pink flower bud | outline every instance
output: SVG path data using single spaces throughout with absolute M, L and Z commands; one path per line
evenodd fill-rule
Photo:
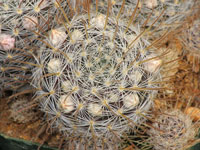
M 4 50 L 8 50 L 14 48 L 15 40 L 15 38 L 13 38 L 9 35 L 5 34 L 0 34 L 0 48 Z

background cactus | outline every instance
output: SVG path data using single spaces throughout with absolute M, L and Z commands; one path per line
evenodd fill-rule
M 152 128 L 148 131 L 147 132 L 150 137 L 149 136 L 148 142 L 154 147 L 152 148 L 156 150 L 165 149 L 173 150 L 182 149 L 186 149 L 193 145 L 196 137 L 197 132 L 198 134 L 199 124 L 199 120 L 195 123 L 191 120 L 190 114 L 186 114 L 177 109 L 173 109 L 170 111 L 168 110 L 160 113 L 158 117 L 156 118 L 154 123 L 152 124 L 154 128 Z
M 132 20 L 133 23 L 137 24 L 139 23 L 141 27 L 147 28 L 151 26 L 152 26 L 149 30 L 148 34 L 151 36 L 151 39 L 155 39 L 160 37 L 162 35 L 167 31 L 173 31 L 182 25 L 187 17 L 192 14 L 192 12 L 196 9 L 200 9 L 197 6 L 198 1 L 194 0 L 186 1 L 188 0 L 124 0 L 123 2 L 120 0 L 111 0 L 111 7 L 112 7 L 111 11 L 114 16 L 117 16 L 119 8 L 123 5 L 122 13 L 123 12 L 122 18 L 126 18 Z M 107 1 L 103 0 L 99 0 L 99 11 L 105 13 L 107 9 Z M 92 8 L 95 8 L 95 2 L 93 0 L 94 7 Z
M 184 48 L 185 52 L 188 53 L 188 58 L 189 62 L 192 62 L 193 66 L 193 71 L 198 72 L 199 72 L 199 67 L 200 61 L 199 63 L 200 54 L 200 50 L 199 52 L 200 47 L 199 43 L 200 41 L 200 37 L 199 32 L 195 32 L 200 29 L 200 20 L 198 16 L 199 11 L 198 10 L 196 15 L 195 13 L 192 18 L 185 26 L 184 30 L 181 32 L 180 37 L 181 40 Z

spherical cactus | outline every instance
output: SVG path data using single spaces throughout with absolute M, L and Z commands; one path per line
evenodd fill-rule
M 145 117 L 150 108 L 153 103 L 153 99 L 160 88 L 158 82 L 162 79 L 159 72 L 162 63 L 161 59 L 155 53 L 156 49 L 149 43 L 147 39 L 141 36 L 140 27 L 131 25 L 129 27 L 126 23 L 111 16 L 92 12 L 87 13 L 89 14 L 76 15 L 69 21 L 66 14 L 64 15 L 66 22 L 61 19 L 63 26 L 58 26 L 50 30 L 47 39 L 40 39 L 44 44 L 36 58 L 37 66 L 34 71 L 32 84 L 38 89 L 35 100 L 38 100 L 41 105 L 41 110 L 45 112 L 47 116 L 52 128 L 57 128 L 66 135 L 69 140 L 75 139 L 84 143 L 87 141 L 93 141 L 93 145 L 88 145 L 88 149 L 94 149 L 103 148 L 108 149 L 110 144 L 114 141 L 118 140 L 126 131 L 133 130 L 145 121 Z
M 152 124 L 153 128 L 152 128 L 148 131 L 147 132 L 150 137 L 148 142 L 154 147 L 152 148 L 156 150 L 165 149 L 170 150 L 185 149 L 189 148 L 194 141 L 195 141 L 195 137 L 198 132 L 199 122 L 198 124 L 193 122 L 189 114 L 187 115 L 179 110 L 177 109 L 171 109 L 173 110 L 168 110 L 163 112 L 156 118 L 154 123 Z

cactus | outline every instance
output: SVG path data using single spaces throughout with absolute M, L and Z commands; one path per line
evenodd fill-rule
M 186 28 L 184 28 L 180 35 L 180 38 L 182 42 L 185 52 L 188 53 L 188 58 L 189 62 L 192 62 L 193 66 L 193 71 L 198 72 L 199 72 L 200 56 L 200 38 L 199 39 L 200 35 L 199 32 L 195 32 L 198 31 L 200 28 L 200 21 L 199 17 L 196 19 L 194 19 L 199 12 L 196 12 L 198 13 L 194 15 L 192 21 L 193 19 L 192 23 L 187 23 Z
M 194 143 L 197 132 L 198 134 L 199 123 L 199 119 L 195 124 L 192 120 L 192 119 L 188 113 L 188 115 L 177 109 L 173 109 L 171 110 L 167 110 L 163 112 L 159 113 L 161 114 L 156 118 L 154 123 L 152 124 L 154 128 L 149 129 L 147 132 L 149 136 L 148 142 L 153 146 L 153 149 L 157 150 L 164 149 L 173 150 L 182 149 L 186 149 L 192 146 Z M 195 141 L 198 143 L 199 140 Z
M 48 18 L 52 15 L 56 16 L 58 13 L 56 7 L 58 7 L 57 4 L 56 0 L 17 0 L 19 1 L 11 0 L 3 0 L 1 1 L 0 10 L 0 16 L 1 24 L 0 24 L 2 31 L 3 34 L 6 34 L 15 38 L 15 45 L 18 47 L 22 47 L 25 45 L 31 44 L 33 42 L 33 38 L 36 36 L 33 31 L 38 32 L 46 32 L 49 28 L 45 25 L 49 22 Z M 60 4 L 67 9 L 64 9 L 68 12 L 69 10 L 68 5 L 66 1 L 64 1 Z
M 123 12 L 122 18 L 126 18 L 131 20 L 136 24 L 140 23 L 141 27 L 147 28 L 151 26 L 148 33 L 150 34 L 152 39 L 154 39 L 158 38 L 162 35 L 167 31 L 173 31 L 182 25 L 187 17 L 192 14 L 193 10 L 198 9 L 196 6 L 198 2 L 195 0 L 189 0 L 191 1 L 183 0 L 124 0 L 123 3 L 119 0 L 112 0 L 111 3 L 112 8 L 111 11 L 113 15 L 113 16 L 117 16 L 120 7 L 123 5 L 122 13 Z M 107 9 L 107 2 L 104 0 L 99 0 L 99 9 L 100 11 L 105 13 Z M 94 5 L 95 7 L 95 2 Z
M 145 117 L 150 108 L 153 103 L 153 99 L 160 88 L 157 82 L 161 80 L 160 69 L 162 62 L 159 56 L 155 54 L 156 48 L 148 42 L 148 40 L 140 35 L 141 31 L 139 26 L 128 26 L 127 23 L 110 16 L 108 10 L 107 15 L 97 13 L 90 11 L 88 14 L 76 15 L 70 20 L 65 18 L 65 21 L 61 20 L 63 26 L 58 26 L 50 30 L 47 38 L 39 39 L 44 44 L 36 58 L 37 65 L 34 69 L 32 84 L 38 90 L 36 93 L 36 98 L 39 102 L 41 106 L 41 110 L 45 112 L 52 128 L 58 128 L 69 140 L 73 138 L 84 143 L 87 141 L 93 141 L 94 144 L 88 145 L 88 149 L 99 149 L 104 145 L 107 150 L 112 142 L 120 139 L 122 135 L 131 130 L 135 130 L 136 127 L 145 122 Z M 58 9 L 62 9 L 60 5 Z M 66 18 L 67 15 L 63 14 Z M 102 140 L 104 143 L 102 146 Z

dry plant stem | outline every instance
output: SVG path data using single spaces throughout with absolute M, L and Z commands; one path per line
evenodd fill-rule
M 7 103 L 9 103 L 12 99 L 12 98 L 16 97 L 20 95 L 23 95 L 28 93 L 32 93 L 36 90 L 25 90 L 19 93 L 17 93 L 9 97 Z
M 61 138 L 60 145 L 59 143 L 58 150 L 61 150 L 62 148 L 62 146 L 64 142 L 64 138 Z
M 41 148 L 48 139 L 49 139 L 50 135 L 51 134 L 47 134 L 46 132 L 45 137 L 43 137 L 43 139 L 41 143 L 38 147 L 37 150 L 40 150 Z
M 44 134 L 47 127 L 47 124 L 44 124 L 39 130 L 35 137 L 34 138 L 35 142 L 42 134 Z

